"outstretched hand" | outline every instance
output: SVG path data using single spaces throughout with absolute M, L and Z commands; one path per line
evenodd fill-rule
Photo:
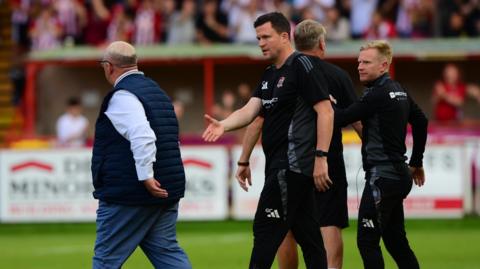
M 202 136 L 203 140 L 207 142 L 215 142 L 221 136 L 222 136 L 225 131 L 225 129 L 223 125 L 217 120 L 213 118 L 207 114 L 204 115 L 205 118 L 209 123 L 208 127 L 207 127 Z
M 411 170 L 413 180 L 416 185 L 420 187 L 424 185 L 425 181 L 425 175 L 423 167 L 410 167 L 410 172 Z

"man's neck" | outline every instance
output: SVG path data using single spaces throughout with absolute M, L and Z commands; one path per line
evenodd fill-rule
M 290 46 L 289 47 L 284 49 L 280 54 L 276 61 L 274 61 L 274 65 L 275 65 L 277 69 L 281 68 L 285 62 L 292 53 L 294 53 L 294 49 Z
M 299 51 L 302 53 L 306 55 L 317 57 L 323 60 L 325 56 L 325 54 L 322 50 L 318 49 L 311 49 L 313 50 L 309 50 Z
M 113 85 L 114 87 L 126 76 L 134 72 L 139 72 L 137 68 L 138 67 L 133 67 L 135 68 L 130 68 L 123 72 L 117 76 L 115 77 Z
M 386 76 L 388 76 L 388 72 L 384 72 L 374 79 L 364 84 L 366 85 L 364 86 L 371 87 L 380 81 Z

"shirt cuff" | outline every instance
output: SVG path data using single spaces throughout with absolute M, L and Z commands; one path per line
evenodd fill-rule
M 136 169 L 139 182 L 140 181 L 144 181 L 148 179 L 153 178 L 154 174 L 153 172 L 153 168 L 151 165 L 143 166 L 136 165 Z

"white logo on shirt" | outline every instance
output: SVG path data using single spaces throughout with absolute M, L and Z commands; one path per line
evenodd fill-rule
M 285 77 L 281 76 L 283 77 L 280 77 L 277 83 L 277 88 L 279 88 L 283 86 L 283 83 L 285 79 Z
M 266 208 L 265 211 L 267 213 L 267 217 L 270 218 L 278 218 L 279 220 L 280 216 L 277 209 Z
M 362 219 L 363 227 L 368 228 L 375 228 L 373 221 L 370 219 L 366 219 L 364 218 Z
M 262 105 L 266 108 L 264 109 L 268 109 L 272 107 L 278 100 L 278 98 L 276 97 L 273 98 L 269 100 L 266 100 L 262 99 Z
M 260 89 L 264 90 L 268 89 L 268 81 L 262 81 L 262 88 Z
M 393 99 L 397 97 L 407 97 L 407 93 L 403 92 L 390 92 L 389 94 L 391 99 Z

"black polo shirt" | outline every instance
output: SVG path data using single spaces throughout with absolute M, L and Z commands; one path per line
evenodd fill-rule
M 262 77 L 261 82 L 256 89 L 253 96 L 262 99 L 261 115 L 265 118 L 263 126 L 262 143 L 266 159 L 266 173 L 279 169 L 286 169 L 309 176 L 313 176 L 314 152 L 316 145 L 316 113 L 313 109 L 314 105 L 323 100 L 329 99 L 325 78 L 313 64 L 313 57 L 294 52 L 278 70 L 274 65 L 268 67 Z
M 355 92 L 353 83 L 349 75 L 344 70 L 337 66 L 328 62 L 315 57 L 312 61 L 315 68 L 319 69 L 326 81 L 327 85 L 327 89 L 329 93 L 336 101 L 335 108 L 344 109 L 348 107 L 353 103 L 358 100 L 358 98 Z M 336 126 L 333 130 L 332 140 L 328 152 L 329 152 L 328 156 L 329 176 L 333 178 L 339 177 L 346 178 L 345 171 L 345 166 L 343 156 L 342 131 L 340 126 Z

